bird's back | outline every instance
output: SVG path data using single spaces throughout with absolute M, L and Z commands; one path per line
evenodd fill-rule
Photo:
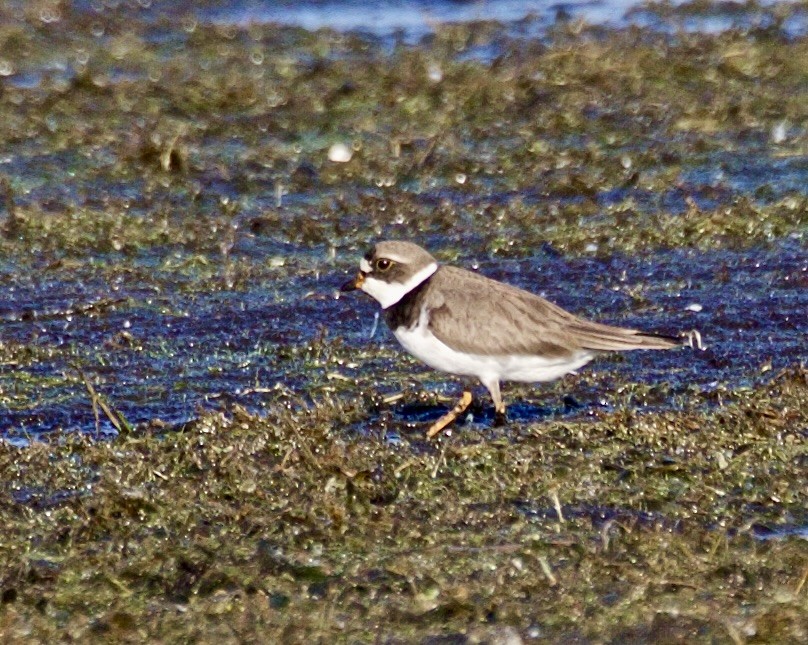
M 535 294 L 464 269 L 442 265 L 422 288 L 418 300 L 427 306 L 431 331 L 443 342 L 457 351 L 479 354 L 495 354 L 544 355 L 550 357 L 561 357 L 575 354 L 583 350 L 608 351 L 639 349 L 665 349 L 679 344 L 679 340 L 584 320 Z

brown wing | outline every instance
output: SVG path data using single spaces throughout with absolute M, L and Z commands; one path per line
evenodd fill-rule
M 442 342 L 456 350 L 478 354 L 510 354 L 527 355 L 542 354 L 549 358 L 570 356 L 581 350 L 606 351 L 636 349 L 659 349 L 672 347 L 678 344 L 677 340 L 583 320 L 540 297 L 518 288 L 495 281 L 475 273 L 453 267 L 443 266 L 432 277 L 426 304 L 430 312 L 429 327 Z

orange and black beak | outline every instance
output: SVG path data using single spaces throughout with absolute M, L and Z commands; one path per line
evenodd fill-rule
M 366 275 L 363 271 L 359 271 L 356 276 L 352 279 L 346 282 L 341 286 L 340 290 L 343 292 L 354 291 L 352 290 L 360 289 L 365 279 L 365 275 Z

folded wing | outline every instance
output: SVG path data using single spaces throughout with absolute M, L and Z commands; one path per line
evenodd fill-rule
M 430 278 L 436 288 L 429 292 L 442 294 L 427 304 L 429 311 L 429 326 L 435 336 L 451 348 L 463 352 L 485 355 L 539 355 L 562 359 L 586 350 L 595 351 L 610 351 L 640 349 L 665 349 L 681 344 L 678 339 L 586 321 L 535 295 L 521 289 L 492 280 L 478 274 L 453 267 L 443 266 Z

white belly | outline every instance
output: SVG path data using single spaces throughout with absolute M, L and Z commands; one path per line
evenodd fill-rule
M 583 366 L 593 358 L 593 353 L 581 352 L 568 357 L 558 358 L 546 358 L 534 355 L 501 356 L 491 355 L 467 354 L 452 349 L 433 335 L 426 325 L 420 321 L 412 330 L 401 326 L 393 332 L 398 341 L 408 352 L 434 369 L 457 375 L 474 376 L 485 382 L 494 379 L 499 381 L 542 382 L 552 381 Z

